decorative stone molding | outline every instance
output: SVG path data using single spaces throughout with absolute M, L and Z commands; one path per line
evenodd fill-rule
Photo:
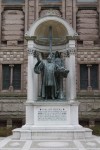
M 28 48 L 27 52 L 28 50 L 28 55 L 33 55 L 34 53 L 34 49 L 32 48 Z
M 29 48 L 28 51 L 28 55 L 32 55 L 34 57 L 38 56 L 37 55 L 37 51 L 33 48 Z
M 40 17 L 48 16 L 52 16 L 52 15 L 56 16 L 61 17 L 61 14 L 59 10 L 49 9 L 44 9 L 46 10 L 42 10 L 40 14 Z
M 64 52 L 65 57 L 70 57 L 70 55 L 69 50 L 66 50 L 65 54 Z
M 70 57 L 70 55 L 75 55 L 76 48 L 66 48 L 66 52 L 64 52 L 65 57 Z
M 77 33 L 75 33 L 74 36 L 68 36 L 70 35 L 66 36 L 66 38 L 68 41 L 71 40 L 77 40 L 79 38 Z
M 76 48 L 71 48 L 73 49 L 69 49 L 70 56 L 71 55 L 75 55 Z
M 28 33 L 25 34 L 25 38 L 28 42 L 28 40 L 33 40 L 33 42 L 36 38 L 36 36 L 31 36 L 31 37 L 26 34 Z
M 72 37 L 75 37 L 73 36 L 77 35 L 76 31 L 74 31 L 70 24 L 65 20 L 60 17 L 53 15 L 49 15 L 51 14 L 48 15 L 44 17 L 42 17 L 32 24 L 32 25 L 29 30 L 29 31 L 26 32 L 26 36 L 32 37 L 33 35 L 33 38 L 36 34 L 35 33 L 37 32 L 35 32 L 39 26 L 40 25 L 45 22 L 47 23 L 48 21 L 52 21 L 51 20 L 59 23 L 59 22 L 63 25 L 64 29 L 65 27 L 68 32 L 67 36 L 68 35 Z

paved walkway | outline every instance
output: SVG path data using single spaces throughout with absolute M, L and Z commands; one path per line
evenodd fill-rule
M 73 141 L 71 140 L 67 141 L 69 140 L 63 141 L 40 141 L 26 140 L 28 141 L 24 140 L 13 140 L 11 136 L 10 137 L 4 138 L 0 138 L 0 150 L 100 150 L 100 137 L 92 136 L 92 138 L 91 139 L 77 140 L 73 140 Z

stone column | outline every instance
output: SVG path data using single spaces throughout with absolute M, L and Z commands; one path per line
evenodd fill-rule
M 91 91 L 92 89 L 91 85 L 91 81 L 90 68 L 93 66 L 91 65 L 87 65 L 88 69 L 88 91 Z
M 27 95 L 26 110 L 26 125 L 33 125 L 34 123 L 34 111 L 33 104 L 35 100 L 36 102 L 37 98 L 37 94 L 38 92 L 37 90 L 38 86 L 37 88 L 38 84 L 38 79 L 37 75 L 34 71 L 34 67 L 37 61 L 35 57 L 34 56 L 34 44 L 33 40 L 29 40 L 28 43 L 28 67 L 27 71 L 28 69 L 27 75 L 28 73 L 27 86 Z
M 69 40 L 69 49 L 68 47 L 67 52 L 69 56 L 65 58 L 67 59 L 65 60 L 66 66 L 68 71 L 69 69 L 69 73 L 66 81 L 66 94 L 67 100 L 72 101 L 74 101 L 76 97 L 76 68 L 75 64 L 76 66 L 75 61 L 75 40 Z
M 9 65 L 10 67 L 11 72 L 9 73 L 11 73 L 10 78 L 10 85 L 9 90 L 12 91 L 13 91 L 13 87 L 14 89 L 13 84 L 13 69 L 14 65 Z
M 33 102 L 37 100 L 37 94 L 38 92 L 37 91 L 38 87 L 37 89 L 38 83 L 38 79 L 37 75 L 34 71 L 34 67 L 37 61 L 37 60 L 34 56 L 34 42 L 32 41 L 28 41 L 28 74 L 27 72 L 28 76 L 27 83 L 28 81 L 27 86 L 27 101 L 29 102 Z

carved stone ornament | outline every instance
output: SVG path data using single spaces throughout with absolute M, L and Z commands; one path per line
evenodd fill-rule
M 71 48 L 69 51 L 70 55 L 75 55 L 75 51 L 76 49 L 75 48 Z
M 34 53 L 34 49 L 32 48 L 28 48 L 28 55 L 33 55 Z
M 42 10 L 40 13 L 40 17 L 49 16 L 51 16 L 52 15 L 61 17 L 61 14 L 59 10 L 49 9 L 44 9 L 46 10 Z
M 76 48 L 68 48 L 67 48 L 65 53 L 64 51 L 65 57 L 70 57 L 70 55 L 75 55 Z

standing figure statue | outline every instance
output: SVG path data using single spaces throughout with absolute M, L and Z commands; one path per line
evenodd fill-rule
M 37 55 L 37 59 L 38 61 L 35 66 L 34 69 L 35 73 L 40 74 L 41 74 L 41 94 L 40 96 L 45 99 L 64 99 L 63 88 L 63 78 L 67 78 L 67 75 L 69 71 L 64 68 L 64 64 L 62 58 L 61 60 L 60 55 L 58 51 L 57 51 L 53 57 L 53 54 L 49 54 L 49 55 L 46 60 L 40 60 L 39 55 Z
M 40 59 L 37 55 L 37 58 L 38 62 L 36 64 L 34 68 L 35 73 L 40 74 L 41 72 L 41 81 L 42 79 L 41 84 L 41 97 L 45 99 L 55 99 L 56 95 L 56 87 L 55 72 L 55 63 L 53 61 L 52 55 L 48 54 L 50 55 L 47 57 L 47 60 L 40 60 Z
M 69 72 L 67 69 L 65 69 L 63 60 L 62 60 L 59 52 L 57 51 L 56 50 L 55 57 L 55 63 L 56 69 L 55 74 L 57 89 L 57 93 L 56 91 L 57 95 L 57 98 L 60 99 L 64 99 L 63 86 L 63 78 L 67 78 L 67 76 Z
M 52 30 L 53 32 L 52 27 L 51 25 L 49 28 L 49 55 L 46 60 L 40 60 L 39 55 L 37 55 L 37 59 L 38 61 L 35 66 L 34 69 L 35 73 L 40 74 L 41 72 L 41 80 L 42 78 L 41 87 L 41 97 L 47 99 L 56 99 L 54 98 L 64 99 L 63 90 L 63 80 L 64 76 L 66 78 L 69 71 L 64 68 L 64 65 L 62 60 L 58 51 L 53 56 L 52 49 Z

